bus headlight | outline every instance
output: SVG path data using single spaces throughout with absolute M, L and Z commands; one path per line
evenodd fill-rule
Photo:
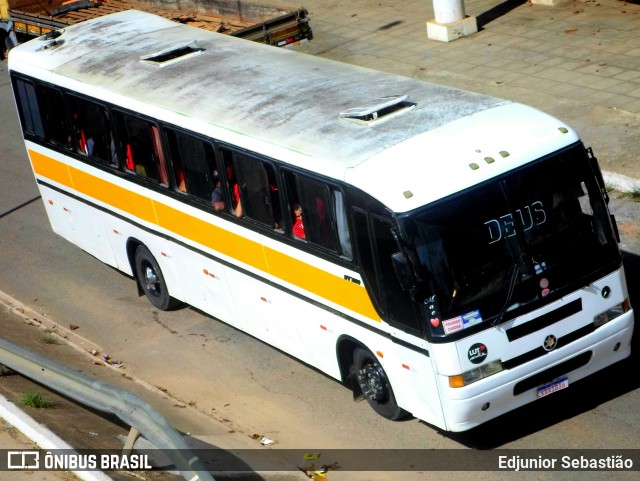
M 479 367 L 461 374 L 453 376 L 449 376 L 449 385 L 453 388 L 457 388 L 465 386 L 495 374 L 503 370 L 503 367 L 500 360 L 496 360 L 483 365 Z
M 594 317 L 594 326 L 599 327 L 629 311 L 630 307 L 629 300 L 625 299 L 623 302 L 610 308 Z

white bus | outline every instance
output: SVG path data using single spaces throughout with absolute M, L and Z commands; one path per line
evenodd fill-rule
M 128 11 L 77 24 L 53 36 L 37 38 L 10 51 L 9 69 L 28 154 L 53 230 L 100 260 L 136 278 L 152 304 L 162 311 L 186 302 L 340 380 L 387 419 L 398 419 L 409 414 L 445 430 L 464 431 L 571 384 L 630 355 L 633 322 L 614 222 L 608 211 L 605 187 L 595 158 L 571 128 L 546 114 L 520 104 L 261 45 L 185 26 L 142 12 Z

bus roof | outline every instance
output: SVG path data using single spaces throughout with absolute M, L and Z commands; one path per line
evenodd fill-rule
M 144 12 L 132 10 L 98 18 L 67 27 L 57 39 L 35 39 L 11 51 L 9 69 L 36 76 L 160 118 L 319 173 L 347 181 L 373 195 L 394 211 L 402 212 L 460 190 L 577 140 L 575 133 L 558 131 L 569 128 L 538 111 L 504 100 L 268 46 L 190 27 Z M 484 157 L 501 159 L 499 152 L 508 152 L 509 162 L 484 162 Z M 473 163 L 483 168 L 470 168 Z

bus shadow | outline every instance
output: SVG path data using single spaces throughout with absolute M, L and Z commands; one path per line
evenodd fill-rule
M 640 388 L 640 377 L 633 375 L 640 360 L 640 334 L 636 325 L 632 342 L 632 352 L 630 357 L 591 376 L 576 383 L 567 389 L 522 407 L 464 433 L 442 433 L 450 438 L 470 448 L 482 450 L 494 449 L 594 409 L 603 404 Z M 623 256 L 631 305 L 636 313 L 640 312 L 640 276 L 629 274 L 640 272 L 640 256 L 623 251 Z

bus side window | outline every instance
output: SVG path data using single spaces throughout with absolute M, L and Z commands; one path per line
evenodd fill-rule
M 19 113 L 23 131 L 27 134 L 35 136 L 40 138 L 44 138 L 44 128 L 37 100 L 36 88 L 33 83 L 18 78 L 14 78 L 14 90 L 16 94 Z
M 220 177 L 222 185 L 226 187 L 232 202 L 226 207 L 226 211 L 231 213 L 237 217 L 243 217 L 243 206 L 239 183 L 236 176 L 236 169 L 234 163 L 234 157 L 232 152 L 226 149 L 221 149 L 221 152 L 224 164 L 224 174 Z
M 193 195 L 205 201 L 210 201 L 214 187 L 213 174 L 216 168 L 214 150 L 210 143 L 193 136 L 169 129 L 166 131 L 176 190 Z
M 125 170 L 168 186 L 168 176 L 165 157 L 162 146 L 159 129 L 156 125 L 143 119 L 120 112 L 115 112 L 114 115 L 120 148 L 125 160 Z
M 415 306 L 408 292 L 403 289 L 395 272 L 392 261 L 392 255 L 398 251 L 398 246 L 392 234 L 392 226 L 391 221 L 371 214 L 370 221 L 369 241 L 372 247 L 374 266 L 380 288 L 381 299 L 386 308 L 388 321 L 399 326 L 404 330 L 410 332 L 420 332 L 419 321 Z
M 114 164 L 114 155 L 113 134 L 109 120 L 108 112 L 105 107 L 96 103 L 73 96 L 68 96 L 67 101 L 69 108 L 72 113 L 72 118 L 73 130 L 76 132 L 75 147 L 80 154 L 89 156 L 93 160 L 108 164 Z
M 337 242 L 335 209 L 331 186 L 305 176 L 290 172 L 285 172 L 285 180 L 287 187 L 289 205 L 291 210 L 292 223 L 296 222 L 294 207 L 298 203 L 302 208 L 302 221 L 304 226 L 305 240 L 311 243 L 338 253 L 342 252 Z M 342 228 L 346 227 L 346 218 L 342 212 Z M 301 238 L 300 234 L 291 233 L 297 238 Z M 349 237 L 347 233 L 344 237 L 345 243 Z M 347 256 L 351 257 L 351 252 L 349 247 Z
M 158 173 L 158 177 L 161 184 L 167 187 L 169 186 L 169 180 L 167 166 L 159 128 L 155 125 L 151 124 L 150 128 L 152 137 L 153 153 L 154 153 L 153 158 L 156 161 Z
M 407 292 L 402 289 L 393 267 L 391 256 L 398 251 L 398 247 L 391 232 L 392 225 L 390 220 L 369 213 L 357 208 L 353 208 L 354 233 L 358 262 L 368 290 L 375 306 L 385 319 L 407 332 L 415 333 L 420 332 L 419 319 L 412 300 Z
M 66 104 L 60 91 L 56 89 L 40 85 L 38 88 L 38 96 L 41 115 L 44 127 L 45 139 L 49 142 L 67 149 L 72 148 L 72 132 L 66 108 Z
M 338 236 L 338 239 L 342 255 L 349 259 L 353 258 L 351 239 L 344 200 L 342 192 L 337 189 L 332 191 L 334 199 L 335 214 L 336 220 L 336 228 Z
M 276 181 L 275 170 L 271 164 L 239 153 L 233 153 L 233 163 L 237 177 L 242 205 L 243 213 L 246 217 L 276 230 L 280 230 L 282 225 L 278 185 Z

